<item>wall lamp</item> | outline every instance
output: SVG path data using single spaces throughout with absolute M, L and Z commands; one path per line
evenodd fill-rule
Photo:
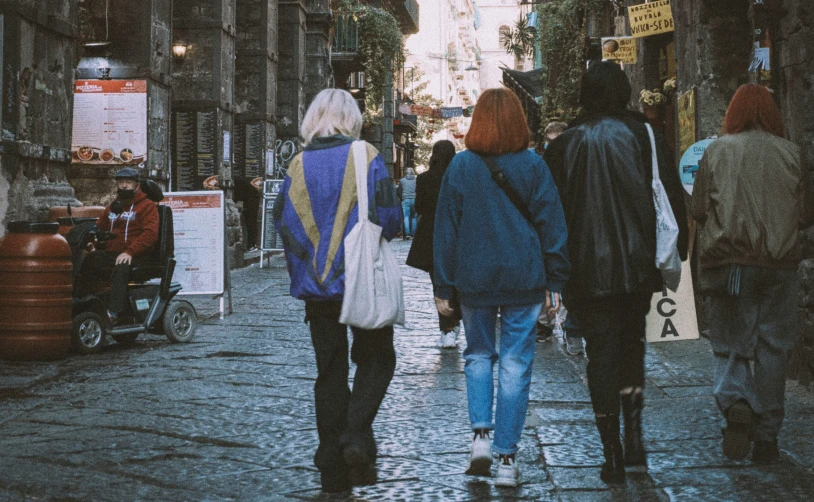
M 188 46 L 181 42 L 173 44 L 172 49 L 173 56 L 177 59 L 183 60 L 185 58 Z

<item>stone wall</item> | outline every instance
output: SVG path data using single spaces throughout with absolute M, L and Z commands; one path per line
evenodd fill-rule
M 2 69 L 0 75 L 0 236 L 5 235 L 7 222 L 15 220 L 46 220 L 49 207 L 55 205 L 78 204 L 71 186 L 66 182 L 70 156 L 74 61 L 76 52 L 74 25 L 76 13 L 75 1 L 70 0 L 20 0 L 0 3 L 0 53 L 2 57 Z
M 814 5 L 808 0 L 786 0 L 783 6 L 787 13 L 781 21 L 781 30 L 777 40 L 777 65 L 779 70 L 780 94 L 779 99 L 783 113 L 788 137 L 801 146 L 809 169 L 814 168 L 814 77 Z M 804 254 L 808 259 L 801 264 L 800 271 L 802 289 L 801 294 L 798 344 L 790 362 L 789 376 L 807 384 L 814 380 L 814 258 L 814 227 L 804 232 Z

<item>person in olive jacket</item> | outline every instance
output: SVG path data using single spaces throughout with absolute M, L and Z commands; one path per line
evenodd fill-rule
M 745 84 L 735 93 L 725 116 L 722 136 L 709 145 L 697 171 L 692 200 L 692 215 L 699 223 L 698 243 L 699 281 L 703 291 L 709 294 L 709 337 L 714 355 L 714 397 L 727 422 L 722 444 L 724 455 L 736 461 L 748 456 L 753 438 L 752 461 L 773 462 L 779 459 L 777 437 L 783 420 L 786 366 L 797 338 L 799 279 L 797 268 L 802 257 L 799 229 L 811 223 L 812 211 L 808 182 L 809 174 L 799 146 L 785 139 L 782 117 L 769 91 L 761 85 Z
M 568 229 L 568 254 L 573 268 L 563 292 L 563 301 L 573 319 L 583 332 L 586 343 L 588 385 L 605 456 L 601 477 L 605 482 L 622 482 L 625 478 L 624 465 L 646 465 L 646 458 L 642 443 L 641 414 L 643 403 L 645 336 L 645 318 L 654 292 L 662 290 L 661 275 L 655 264 L 656 246 L 656 218 L 652 186 L 651 147 L 644 114 L 627 110 L 632 90 L 626 74 L 614 62 L 595 63 L 582 78 L 579 101 L 584 110 L 571 126 L 547 148 L 545 155 L 561 197 Z M 658 141 L 659 173 L 680 229 L 678 245 L 682 260 L 686 259 L 688 230 L 681 183 L 677 170 L 665 159 L 663 149 Z M 620 418 L 620 400 L 624 412 L 625 448 L 623 452 L 619 436 Z

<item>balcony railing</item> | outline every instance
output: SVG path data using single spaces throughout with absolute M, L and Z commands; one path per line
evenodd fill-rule
M 340 15 L 336 17 L 335 26 L 335 31 L 332 46 L 332 53 L 358 53 L 359 47 L 359 37 L 358 22 L 354 20 L 352 16 L 346 15 Z

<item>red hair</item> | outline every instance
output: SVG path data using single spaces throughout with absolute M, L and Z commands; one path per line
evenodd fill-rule
M 530 134 L 526 121 L 526 117 L 519 99 L 514 92 L 506 88 L 492 88 L 484 91 L 479 98 L 473 112 L 471 124 L 465 138 L 465 144 L 467 148 L 481 154 L 492 155 L 497 155 L 510 152 L 518 152 L 528 148 L 530 140 Z
M 749 130 L 758 129 L 771 133 L 780 137 L 784 136 L 784 124 L 781 114 L 768 89 L 762 85 L 752 84 L 744 84 L 738 88 L 729 105 L 724 120 L 722 130 L 722 134 L 734 134 Z

